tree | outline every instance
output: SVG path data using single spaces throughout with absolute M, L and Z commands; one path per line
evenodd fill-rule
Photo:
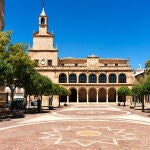
M 150 60 L 147 60 L 145 64 L 146 73 L 149 74 L 150 74 Z
M 144 84 L 137 84 L 133 86 L 132 91 L 133 95 L 137 98 L 139 99 L 139 100 L 142 104 L 142 111 L 144 111 L 144 100 L 145 88 Z M 136 98 L 134 101 L 135 104 L 134 105 L 135 108 L 136 102 Z
M 27 47 L 25 44 L 21 43 L 14 43 L 16 44 L 11 43 L 11 38 L 12 32 L 8 31 L 4 32 L 0 32 L 0 58 L 1 62 L 3 62 L 1 67 L 0 68 L 1 78 L 0 76 L 1 81 L 1 85 L 4 85 L 4 83 L 10 88 L 11 92 L 11 101 L 13 100 L 14 94 L 16 87 L 21 87 L 23 84 L 23 77 L 26 73 L 29 68 L 34 68 L 35 64 L 34 62 L 30 60 L 30 59 L 26 53 Z
M 124 86 L 123 86 L 119 88 L 117 92 L 117 94 L 121 97 L 122 97 L 124 104 L 124 108 L 125 106 L 126 100 L 126 96 L 131 95 L 131 91 L 128 87 Z
M 64 87 L 65 86 L 60 86 L 59 96 L 69 96 L 71 93 L 72 92 Z M 60 106 L 60 98 L 59 100 L 59 108 Z
M 146 95 L 148 95 L 148 99 L 149 99 L 150 91 L 150 76 L 148 76 L 143 84 L 144 84 L 145 94 Z
M 61 86 L 57 84 L 53 83 L 52 86 L 51 94 L 49 95 L 51 95 L 49 99 L 49 108 L 52 107 L 53 97 L 54 95 L 65 96 L 69 96 L 71 94 L 70 90 L 67 89 L 63 86 Z M 59 108 L 60 106 L 60 98 L 59 100 Z

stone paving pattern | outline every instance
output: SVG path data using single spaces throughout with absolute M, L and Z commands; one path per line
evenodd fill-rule
M 0 122 L 0 150 L 150 150 L 150 118 L 149 113 L 143 113 L 140 111 L 133 110 L 128 107 L 125 107 L 107 104 L 87 104 L 83 105 L 82 104 L 78 105 L 71 105 L 52 111 L 48 113 L 34 114 L 27 114 L 25 118 L 14 119 L 7 121 Z

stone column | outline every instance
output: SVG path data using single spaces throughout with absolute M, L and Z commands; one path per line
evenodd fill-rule
M 67 75 L 67 83 L 69 83 L 69 72 Z
M 77 79 L 77 83 L 79 83 L 79 75 L 76 74 Z
M 77 103 L 79 103 L 79 92 L 77 90 Z
M 119 80 L 118 76 L 118 72 L 116 75 L 116 83 L 119 83 L 118 78 Z
M 96 101 L 98 104 L 98 90 L 97 93 L 97 97 Z
M 118 94 L 116 92 L 116 103 L 118 103 Z
M 87 103 L 89 103 L 88 90 L 87 92 Z
M 89 82 L 89 77 L 87 73 L 86 72 L 87 82 L 88 84 Z
M 106 101 L 108 104 L 108 89 L 107 87 L 106 96 Z
M 67 103 L 69 103 L 69 96 L 67 96 Z

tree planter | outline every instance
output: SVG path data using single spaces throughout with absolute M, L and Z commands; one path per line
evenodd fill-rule
M 66 102 L 64 105 L 65 106 L 67 106 Z
M 118 103 L 118 106 L 121 106 L 121 103 Z
M 23 110 L 15 110 L 14 108 L 13 112 L 13 116 L 16 118 L 24 118 L 25 117 L 24 112 Z
M 134 106 L 132 105 L 130 105 L 130 109 L 134 109 Z

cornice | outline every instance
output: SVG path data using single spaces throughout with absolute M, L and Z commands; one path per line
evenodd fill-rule
M 27 51 L 31 52 L 58 52 L 58 50 L 37 50 L 36 50 L 31 49 Z

